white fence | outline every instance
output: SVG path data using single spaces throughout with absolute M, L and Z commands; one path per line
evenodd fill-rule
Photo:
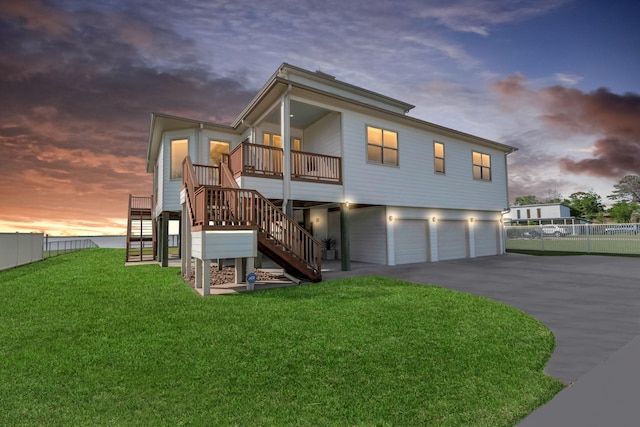
M 598 253 L 627 254 L 635 254 L 640 255 L 640 224 L 586 224 L 574 225 L 547 224 L 539 226 L 505 226 L 506 244 L 506 250 L 556 251 L 563 252 Z
M 38 261 L 43 259 L 43 249 L 44 235 L 41 233 L 0 233 L 0 270 L 4 270 L 33 262 Z

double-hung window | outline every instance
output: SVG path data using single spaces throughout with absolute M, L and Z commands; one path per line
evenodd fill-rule
M 444 143 L 434 142 L 434 169 L 436 173 L 440 173 L 445 174 L 445 158 Z
M 491 158 L 489 154 L 482 153 L 474 151 L 472 152 L 473 172 L 473 177 L 474 179 L 491 181 Z
M 398 136 L 397 132 L 369 126 L 367 126 L 367 159 L 369 162 L 389 165 L 398 166 Z

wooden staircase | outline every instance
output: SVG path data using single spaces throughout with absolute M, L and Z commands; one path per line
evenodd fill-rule
M 126 245 L 126 262 L 132 262 L 151 261 L 157 259 L 155 240 L 156 240 L 155 229 L 155 223 L 152 210 L 152 197 L 148 196 L 137 196 L 129 195 L 128 214 Z
M 202 185 L 198 182 L 196 170 L 200 165 L 193 165 L 187 156 L 183 165 L 183 178 L 187 205 L 190 212 L 191 225 L 194 230 L 254 229 L 258 231 L 258 249 L 283 268 L 287 273 L 316 282 L 321 281 L 321 244 L 303 228 L 257 191 L 239 188 L 228 165 L 223 162 L 220 166 L 220 186 Z

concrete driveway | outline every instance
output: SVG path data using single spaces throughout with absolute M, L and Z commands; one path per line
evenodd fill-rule
M 339 265 L 323 273 L 323 280 L 375 274 L 420 283 L 427 283 L 482 296 L 503 302 L 531 314 L 550 328 L 556 337 L 556 348 L 545 370 L 547 374 L 570 384 L 597 366 L 640 334 L 640 259 L 628 257 L 584 256 L 557 256 L 551 257 L 509 254 L 502 256 L 413 264 L 392 267 L 352 262 L 352 271 L 346 272 L 338 271 Z

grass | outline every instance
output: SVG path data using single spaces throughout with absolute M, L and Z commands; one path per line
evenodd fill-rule
M 422 286 L 381 277 L 364 277 L 222 297 L 199 298 L 182 280 L 177 269 L 147 265 L 124 267 L 124 250 L 88 249 L 0 273 L 0 425 L 295 425 L 299 426 L 366 425 L 512 426 L 559 391 L 563 384 L 541 373 L 554 347 L 553 336 L 544 325 L 521 311 L 487 299 L 434 286 Z

